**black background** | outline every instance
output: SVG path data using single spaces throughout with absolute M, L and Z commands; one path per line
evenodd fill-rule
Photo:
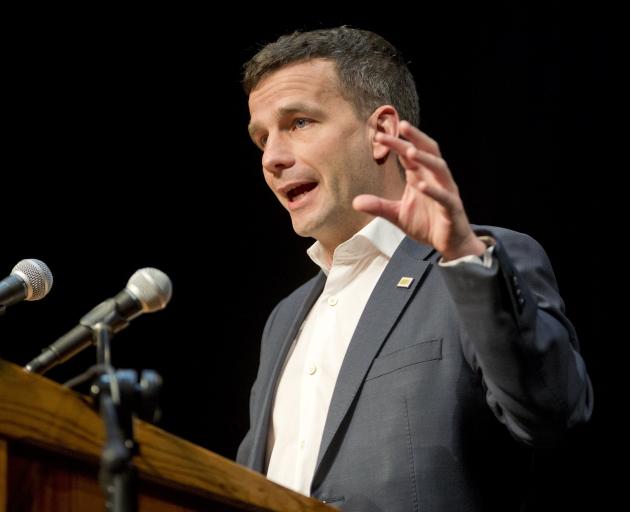
M 592 423 L 571 434 L 567 442 L 538 464 L 542 500 L 576 509 L 613 502 L 614 480 L 610 464 L 616 459 L 612 399 L 616 373 L 610 369 L 611 342 L 621 343 L 611 325 L 604 269 L 614 264 L 604 233 L 613 216 L 607 200 L 618 162 L 610 155 L 619 108 L 613 76 L 617 15 L 601 4 L 582 9 L 553 3 L 539 9 L 520 4 L 465 7 L 450 3 L 439 7 L 421 2 L 412 14 L 397 5 L 394 11 L 359 9 L 364 14 L 275 12 L 270 5 L 228 16 L 175 8 L 128 12 L 105 10 L 27 12 L 5 18 L 7 41 L 3 52 L 2 185 L 5 218 L 0 255 L 0 274 L 7 275 L 21 258 L 36 257 L 49 264 L 56 283 L 45 300 L 11 307 L 0 321 L 0 357 L 23 365 L 70 328 L 93 306 L 122 289 L 135 269 L 152 265 L 169 274 L 174 286 L 173 300 L 164 311 L 140 317 L 114 339 L 113 352 L 116 367 L 159 370 L 164 379 L 162 428 L 231 458 L 247 428 L 247 395 L 255 375 L 261 329 L 274 304 L 317 270 L 303 252 L 311 242 L 293 235 L 289 219 L 262 181 L 258 152 L 247 137 L 247 104 L 239 84 L 241 64 L 262 44 L 288 31 L 346 24 L 379 32 L 403 51 L 418 82 L 423 129 L 438 141 L 459 185 L 471 222 L 506 226 L 532 235 L 544 245 L 553 263 L 568 312 L 576 326 L 595 391 L 596 405 Z M 91 348 L 47 375 L 61 383 L 95 362 Z

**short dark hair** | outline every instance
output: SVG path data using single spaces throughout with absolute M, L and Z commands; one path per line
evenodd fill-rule
M 335 28 L 293 33 L 282 36 L 276 41 L 266 45 L 253 56 L 243 67 L 243 87 L 248 95 L 265 76 L 285 66 L 319 58 L 334 62 L 341 88 L 342 95 L 354 105 L 358 114 L 367 117 L 380 105 L 389 104 L 395 107 L 402 118 L 417 126 L 419 125 L 419 102 L 414 79 L 401 54 L 394 46 L 378 34 L 368 31 L 343 26 Z

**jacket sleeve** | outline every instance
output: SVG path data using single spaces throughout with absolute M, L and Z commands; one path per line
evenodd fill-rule
M 593 401 L 592 387 L 579 348 L 575 330 L 564 314 L 564 307 L 549 260 L 542 247 L 528 235 L 493 227 L 491 230 L 478 230 L 478 234 L 492 235 L 496 240 L 491 269 L 473 264 L 462 264 L 452 267 L 440 267 L 443 277 L 455 303 L 461 326 L 462 347 L 467 359 L 475 371 L 479 372 L 486 389 L 486 400 L 498 419 L 505 424 L 512 434 L 527 444 L 531 444 L 553 440 L 557 434 L 574 425 L 588 420 L 591 414 Z

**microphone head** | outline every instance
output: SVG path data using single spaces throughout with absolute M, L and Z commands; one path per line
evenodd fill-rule
M 138 270 L 132 275 L 127 284 L 127 290 L 137 298 L 142 307 L 142 312 L 152 312 L 162 309 L 167 305 L 171 298 L 172 292 L 172 285 L 171 281 L 167 275 L 161 271 L 155 268 L 147 267 Z
M 24 259 L 17 263 L 11 271 L 11 275 L 16 275 L 22 279 L 26 285 L 27 289 L 27 295 L 25 300 L 32 301 L 41 299 L 47 295 L 52 287 L 53 283 L 53 276 L 50 270 L 46 264 L 40 260 L 36 259 Z

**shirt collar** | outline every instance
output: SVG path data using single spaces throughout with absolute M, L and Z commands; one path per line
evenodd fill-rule
M 349 239 L 338 246 L 335 251 L 333 258 L 333 265 L 340 255 L 354 255 L 366 257 L 372 252 L 364 249 L 371 247 L 373 250 L 382 254 L 389 259 L 392 257 L 398 246 L 405 236 L 404 232 L 386 220 L 380 217 L 376 217 Z M 322 270 L 327 275 L 331 268 L 326 263 L 323 248 L 319 241 L 317 241 L 307 249 L 307 254 Z

